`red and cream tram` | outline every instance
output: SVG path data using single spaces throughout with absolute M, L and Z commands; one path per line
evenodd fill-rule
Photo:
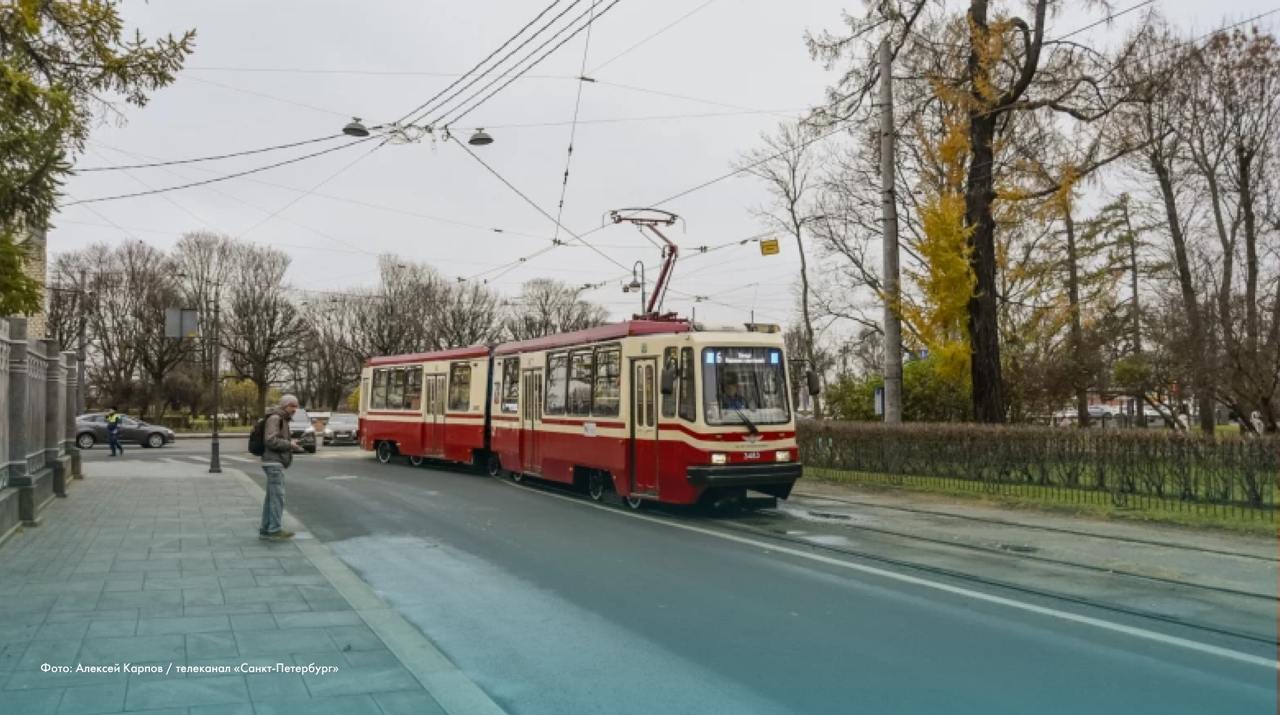
M 361 382 L 360 432 L 362 448 L 374 451 L 384 463 L 399 453 L 415 463 L 434 458 L 487 467 L 491 474 L 507 473 L 517 480 L 527 476 L 578 486 L 599 501 L 611 490 L 637 509 L 647 500 L 681 504 L 744 494 L 748 490 L 786 499 L 801 473 L 782 336 L 775 326 L 748 325 L 744 330 L 700 330 L 687 321 L 663 318 L 634 320 L 525 341 L 420 354 L 373 358 L 366 363 Z

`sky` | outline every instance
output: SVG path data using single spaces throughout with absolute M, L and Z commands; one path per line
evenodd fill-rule
M 379 253 L 431 264 L 447 277 L 481 281 L 512 298 L 526 280 L 546 276 L 574 285 L 600 284 L 582 293 L 620 319 L 639 309 L 639 296 L 621 290 L 635 261 L 645 261 L 652 284 L 659 251 L 631 226 L 603 226 L 611 209 L 645 206 L 722 175 L 768 131 L 819 102 L 835 76 L 809 57 L 804 32 L 839 28 L 842 9 L 861 13 L 861 3 L 813 0 L 623 0 L 578 37 L 453 126 L 459 136 L 483 126 L 495 142 L 472 150 L 514 189 L 510 188 L 455 142 L 369 143 L 242 178 L 151 196 L 67 206 L 55 217 L 48 248 L 56 254 L 100 242 L 139 240 L 167 249 L 187 230 L 214 230 L 247 242 L 276 246 L 293 258 L 286 280 L 296 290 L 339 291 L 376 284 Z M 196 28 L 196 48 L 185 69 L 143 108 L 129 107 L 95 127 L 79 168 L 169 160 L 245 150 L 336 134 L 353 116 L 372 126 L 400 118 L 491 52 L 546 6 L 541 2 L 486 0 L 471 2 L 284 0 L 124 0 L 123 19 L 149 36 Z M 663 205 L 683 219 L 667 233 L 689 257 L 678 265 L 664 307 L 709 323 L 793 322 L 798 258 L 795 245 L 783 239 L 779 255 L 763 256 L 755 242 L 694 256 L 696 249 L 758 236 L 765 226 L 754 212 L 769 199 L 759 181 L 740 174 Z M 249 169 L 342 143 L 334 141 L 277 152 L 193 165 L 77 174 L 66 183 L 66 202 L 172 186 Z M 1174 0 L 1153 3 L 1174 24 L 1203 31 L 1280 7 L 1280 0 L 1233 0 L 1207 11 L 1201 2 Z M 1108 14 L 1100 5 L 1073 2 L 1050 23 L 1053 31 L 1070 32 Z M 519 194 L 553 216 L 557 213 L 571 132 L 575 133 L 561 225 L 593 245 L 587 249 L 561 229 L 562 245 L 550 249 L 557 226 Z M 1119 37 L 1138 12 L 1072 38 L 1098 46 Z M 1113 12 L 1136 3 L 1116 1 Z

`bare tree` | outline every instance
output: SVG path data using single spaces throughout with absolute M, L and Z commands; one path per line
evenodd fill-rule
M 183 307 L 174 264 L 162 251 L 142 243 L 128 242 L 119 248 L 121 273 L 133 299 L 128 302 L 130 309 L 128 315 L 133 324 L 132 331 L 146 406 L 143 413 L 148 415 L 154 406 L 162 417 L 169 402 L 165 397 L 165 382 L 169 375 L 190 356 L 191 344 L 186 340 L 165 335 L 165 313 L 168 308 Z
M 748 153 L 741 162 L 747 172 L 763 181 L 771 197 L 770 204 L 757 210 L 756 215 L 773 228 L 784 231 L 794 239 L 800 261 L 800 353 L 814 370 L 819 366 L 811 306 L 811 288 L 805 239 L 811 225 L 823 218 L 816 212 L 815 194 L 819 186 L 816 175 L 816 151 L 803 127 L 792 123 L 781 123 L 774 133 L 764 135 L 760 147 Z M 815 396 L 812 401 L 814 418 L 822 417 L 820 400 Z
M 308 349 L 302 352 L 291 368 L 295 384 L 303 382 L 304 375 L 313 393 L 312 404 L 338 410 L 344 398 L 358 382 L 362 363 L 355 356 L 351 337 L 355 331 L 352 319 L 355 313 L 351 302 L 331 297 L 304 301 L 299 305 L 308 330 L 307 343 Z
M 602 324 L 607 320 L 607 310 L 603 307 L 585 301 L 580 298 L 582 290 L 551 279 L 535 279 L 525 283 L 518 298 L 506 302 L 506 316 L 502 322 L 507 337 L 512 340 L 524 340 L 564 332 L 579 330 Z
M 357 364 L 374 355 L 393 355 L 432 349 L 436 344 L 433 325 L 434 316 L 447 285 L 436 271 L 429 266 L 410 263 L 391 255 L 383 255 L 379 260 L 381 283 L 377 290 L 348 296 L 351 312 L 350 319 L 354 329 L 350 347 Z
M 199 341 L 196 357 L 201 367 L 201 386 L 207 387 L 215 376 L 209 371 L 218 369 L 212 365 L 216 337 L 213 322 L 213 308 L 215 301 L 224 299 L 233 265 L 235 246 L 229 236 L 209 231 L 193 231 L 183 235 L 172 250 L 172 259 L 178 275 L 184 307 L 197 310 L 200 335 L 209 338 Z
M 257 415 L 265 411 L 267 394 L 279 371 L 302 349 L 307 327 L 285 292 L 284 276 L 289 264 L 289 257 L 279 250 L 250 244 L 236 244 L 233 254 L 233 262 L 236 279 L 229 286 L 227 307 L 222 319 L 223 333 L 222 338 L 229 362 L 237 374 L 252 381 L 257 389 Z
M 491 343 L 497 340 L 501 334 L 501 326 L 499 318 L 499 301 L 497 295 L 486 287 L 476 283 L 460 282 L 445 290 L 442 304 L 434 311 L 431 326 L 434 334 L 435 348 L 441 349 Z

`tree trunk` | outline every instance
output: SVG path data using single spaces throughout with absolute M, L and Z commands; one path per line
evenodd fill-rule
M 800 274 L 802 285 L 801 303 L 806 357 L 810 369 L 817 371 L 815 340 L 809 305 L 809 283 L 807 277 L 807 262 L 803 244 L 802 231 L 798 226 L 794 232 L 797 244 L 800 261 Z M 812 395 L 813 418 L 822 419 L 820 395 Z
M 1064 221 L 1067 243 L 1068 281 L 1067 289 L 1069 306 L 1070 322 L 1069 335 L 1073 362 L 1072 379 L 1075 392 L 1078 426 L 1084 428 L 1089 426 L 1088 396 L 1085 369 L 1086 361 L 1084 353 L 1083 334 L 1079 301 L 1079 279 L 1078 258 L 1073 219 L 1069 208 L 1064 211 Z
M 266 407 L 267 395 L 269 390 L 269 386 L 266 380 L 259 381 L 254 379 L 256 390 L 256 415 L 259 417 L 266 414 Z
M 1243 222 L 1246 255 L 1245 260 L 1245 277 L 1246 281 L 1245 300 L 1246 353 L 1250 362 L 1257 361 L 1260 332 L 1258 289 L 1259 262 L 1257 248 L 1257 237 L 1256 218 L 1254 210 L 1254 196 L 1251 181 L 1252 155 L 1243 149 L 1237 149 L 1237 158 L 1239 178 L 1239 201 Z M 1280 311 L 1280 305 L 1275 308 Z
M 968 323 L 971 351 L 972 400 L 975 420 L 988 423 L 1005 422 L 1005 408 L 999 340 L 996 271 L 995 221 L 990 207 L 995 197 L 993 175 L 995 115 L 976 110 L 970 112 L 970 135 L 971 155 L 965 196 L 966 226 L 969 230 L 970 265 L 976 280 L 974 291 L 968 302 Z
M 1188 330 L 1191 338 L 1191 374 L 1194 390 L 1201 408 L 1200 428 L 1210 435 L 1214 430 L 1212 414 L 1211 382 L 1208 378 L 1207 347 L 1200 309 L 1195 292 L 1185 236 L 1182 229 L 1169 169 L 1160 155 L 1152 153 L 1148 158 L 1159 184 L 1174 253 L 1181 298 L 1187 317 Z M 1210 405 L 1207 430 L 1205 425 L 1206 417 L 1203 408 L 1207 399 Z

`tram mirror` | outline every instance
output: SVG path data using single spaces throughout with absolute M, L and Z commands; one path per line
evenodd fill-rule
M 819 394 L 821 390 L 820 382 L 817 373 L 811 369 L 807 371 L 806 377 L 808 393 L 812 396 L 815 396 Z
M 673 395 L 678 371 L 677 365 L 675 361 L 668 361 L 664 367 L 661 383 L 661 393 L 664 395 Z

